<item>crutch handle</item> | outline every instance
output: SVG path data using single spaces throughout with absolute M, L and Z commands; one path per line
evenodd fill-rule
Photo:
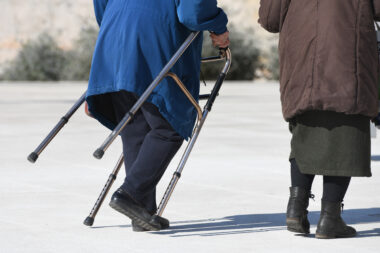
M 212 95 L 210 94 L 201 94 L 203 95 L 199 95 L 199 100 L 203 100 L 210 99 L 208 98 Z
M 226 74 L 224 73 L 220 73 L 217 80 L 213 90 L 211 93 L 209 98 L 205 107 L 208 111 L 211 111 L 213 104 L 215 101 L 215 100 L 219 93 L 221 87 L 223 83 L 226 76 Z
M 223 69 L 219 75 L 214 87 L 212 91 L 205 107 L 208 111 L 211 111 L 213 104 L 214 103 L 216 98 L 218 95 L 223 83 L 230 68 L 232 61 L 232 57 L 230 49 L 228 47 L 226 48 L 220 48 L 220 51 L 223 56 L 226 60 L 225 65 L 223 68 Z

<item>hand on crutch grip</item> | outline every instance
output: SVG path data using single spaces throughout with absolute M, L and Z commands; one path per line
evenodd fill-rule
M 229 35 L 229 31 L 227 31 L 221 34 L 216 34 L 212 32 L 210 32 L 210 37 L 212 40 L 213 46 L 215 47 L 219 47 L 220 49 L 227 48 L 230 44 Z

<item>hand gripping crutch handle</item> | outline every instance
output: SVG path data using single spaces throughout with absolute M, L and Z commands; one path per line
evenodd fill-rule
M 105 152 L 108 148 L 113 142 L 120 133 L 131 120 L 136 113 L 158 85 L 167 75 L 167 74 L 198 35 L 199 31 L 197 32 L 192 32 L 169 61 L 164 67 L 159 74 L 148 87 L 145 91 L 140 97 L 135 104 L 131 109 L 124 117 L 112 132 L 98 149 L 94 152 L 93 156 L 98 159 L 101 159 L 104 155 Z
M 86 95 L 86 91 L 77 101 L 72 107 L 60 120 L 57 124 L 45 138 L 37 148 L 29 155 L 27 159 L 32 163 L 35 163 L 39 156 L 42 152 L 49 144 L 60 131 L 68 122 L 69 120 L 72 116 L 84 102 Z
M 124 157 L 122 153 L 114 169 L 110 175 L 98 198 L 88 217 L 84 220 L 83 224 L 87 226 L 92 226 L 94 222 L 95 217 L 97 214 L 104 200 L 113 184 L 116 179 L 122 165 L 124 161 Z

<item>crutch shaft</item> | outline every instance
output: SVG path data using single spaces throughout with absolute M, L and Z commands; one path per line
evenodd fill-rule
M 201 119 L 195 129 L 192 137 L 187 146 L 179 164 L 165 193 L 159 205 L 157 213 L 158 216 L 162 216 L 163 211 L 164 211 L 178 181 L 181 176 L 182 172 L 197 139 L 199 135 L 205 121 L 207 117 L 208 113 L 207 109 L 203 111 L 203 115 Z
M 178 182 L 181 175 L 178 173 L 174 173 L 169 185 L 166 190 L 158 208 L 157 214 L 158 216 L 162 216 L 163 211 L 164 211 L 171 196 L 177 183 Z
M 113 184 L 116 179 L 122 165 L 124 161 L 124 157 L 122 153 L 114 169 L 110 175 L 98 198 L 88 217 L 87 217 L 83 223 L 88 226 L 92 226 L 94 222 L 95 217 L 104 201 L 104 200 Z
M 182 55 L 190 45 L 200 32 L 192 32 L 174 55 L 165 66 L 159 74 L 149 86 L 147 89 L 141 96 L 136 103 L 123 119 L 120 122 L 99 148 L 93 154 L 95 158 L 100 159 L 102 158 L 105 152 L 112 143 L 124 128 L 131 120 L 136 113 L 147 99 L 160 82 L 165 78 L 167 74 Z
M 86 95 L 86 91 L 60 120 L 57 124 L 45 138 L 40 144 L 28 157 L 28 161 L 35 163 L 39 156 L 43 151 L 55 137 L 60 131 L 68 122 L 74 113 L 78 110 L 80 106 L 84 103 Z
M 219 76 L 210 95 L 206 95 L 208 99 L 203 112 L 202 117 L 199 121 L 194 130 L 194 133 L 182 157 L 177 169 L 172 178 L 169 184 L 159 205 L 157 213 L 158 216 L 162 216 L 163 212 L 166 207 L 169 200 L 178 182 L 182 172 L 192 150 L 201 130 L 209 112 L 212 108 L 214 102 L 219 92 L 227 74 L 230 68 L 232 60 L 230 49 L 229 48 L 220 50 L 221 54 L 219 57 L 212 57 L 204 59 L 203 61 L 206 62 L 218 60 L 225 56 L 226 62 L 222 71 Z
M 215 101 L 216 97 L 217 97 L 222 85 L 224 80 L 227 74 L 221 73 L 218 78 L 214 87 L 212 91 L 205 107 L 206 107 L 208 111 L 211 111 L 213 104 Z
M 205 107 L 208 110 L 206 111 L 211 111 L 214 101 L 215 103 L 216 98 L 218 95 L 223 83 L 230 68 L 231 64 L 232 58 L 231 54 L 230 49 L 223 49 L 223 51 L 221 51 L 225 54 L 226 60 L 226 62 L 222 71 L 219 75 L 217 80 L 212 91 Z

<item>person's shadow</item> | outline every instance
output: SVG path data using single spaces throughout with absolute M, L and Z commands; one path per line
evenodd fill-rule
M 271 213 L 267 214 L 250 214 L 230 216 L 215 219 L 193 220 L 172 222 L 169 229 L 151 233 L 161 235 L 168 235 L 172 237 L 207 236 L 213 236 L 235 234 L 240 234 L 266 232 L 282 230 L 286 230 L 286 225 L 285 221 L 286 217 L 286 213 Z M 367 209 L 354 209 L 344 210 L 342 216 L 346 223 L 351 225 L 367 223 L 380 223 L 380 208 L 369 208 Z M 359 230 L 357 238 L 364 237 L 380 237 L 380 228 L 376 228 L 372 230 L 360 231 Z M 316 226 L 319 218 L 320 212 L 313 211 L 309 213 L 309 220 L 312 226 Z M 93 227 L 96 228 L 119 227 L 130 227 L 130 225 L 121 225 L 119 226 L 111 226 Z M 312 237 L 312 234 L 306 237 Z

